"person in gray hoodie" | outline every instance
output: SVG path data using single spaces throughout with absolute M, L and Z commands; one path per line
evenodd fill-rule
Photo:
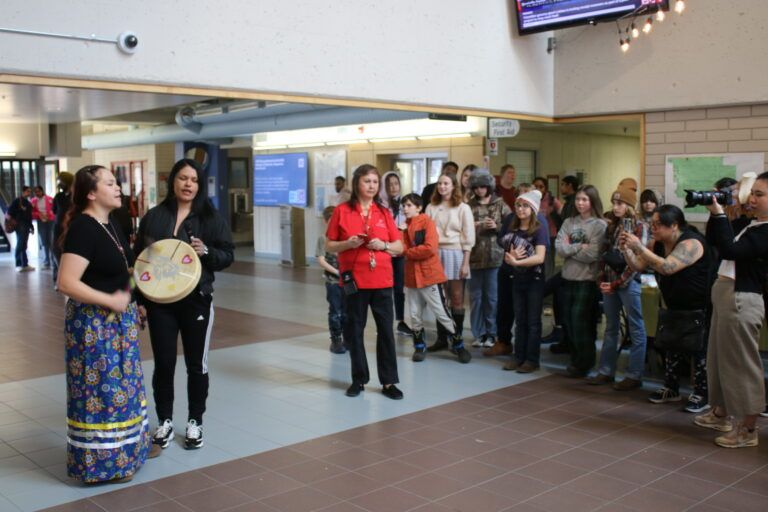
M 599 293 L 597 285 L 598 265 L 601 249 L 605 242 L 607 224 L 602 215 L 603 207 L 598 191 L 594 186 L 584 185 L 577 190 L 575 200 L 575 213 L 565 220 L 557 236 L 555 245 L 557 252 L 564 260 L 562 269 L 563 303 L 565 314 L 565 327 L 570 343 L 571 364 L 565 369 L 570 377 L 584 377 L 595 364 L 595 350 L 597 318 L 595 304 Z

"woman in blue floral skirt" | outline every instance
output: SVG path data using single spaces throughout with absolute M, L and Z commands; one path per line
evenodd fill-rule
M 121 206 L 120 191 L 111 172 L 100 166 L 86 166 L 76 173 L 71 208 L 64 221 L 64 231 L 60 240 L 63 246 L 58 285 L 60 292 L 68 296 L 65 316 L 68 444 L 67 463 L 69 476 L 86 483 L 129 481 L 146 460 L 161 453 L 159 448 L 150 454 L 151 447 L 138 336 L 138 313 L 130 291 L 131 270 L 128 263 L 132 258 L 127 240 L 109 219 L 110 211 Z

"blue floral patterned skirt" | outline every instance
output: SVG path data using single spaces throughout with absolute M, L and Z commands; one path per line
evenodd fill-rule
M 110 312 L 104 308 L 68 300 L 65 315 L 68 444 L 67 463 L 69 476 L 87 483 L 107 481 L 133 475 L 145 462 L 150 446 L 150 438 L 143 375 L 139 351 L 137 312 L 135 304 L 131 304 L 127 312 L 109 318 Z

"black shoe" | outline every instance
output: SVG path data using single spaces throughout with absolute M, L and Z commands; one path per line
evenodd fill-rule
M 570 353 L 570 348 L 568 344 L 563 342 L 553 343 L 550 347 L 550 351 L 554 354 L 566 354 Z
M 347 397 L 355 397 L 359 396 L 362 391 L 364 391 L 364 385 L 359 383 L 355 383 L 353 382 L 348 388 L 345 393 Z
M 331 336 L 331 343 L 329 349 L 331 353 L 338 354 L 342 354 L 346 353 L 346 348 L 342 340 L 341 336 Z
M 189 450 L 196 449 L 203 447 L 203 438 L 202 425 L 197 423 L 195 419 L 190 419 L 187 424 L 185 440 L 185 449 Z
M 456 335 L 452 336 L 452 343 L 451 352 L 458 356 L 459 363 L 465 364 L 469 363 L 472 357 L 470 352 L 465 349 L 462 338 Z
M 562 327 L 557 327 L 557 326 L 553 328 L 551 333 L 545 337 L 541 338 L 541 344 L 560 343 L 562 340 Z
M 438 338 L 433 345 L 427 347 L 427 351 L 432 352 L 448 349 L 448 345 L 447 340 Z
M 403 335 L 410 336 L 414 334 L 412 329 L 403 321 L 399 321 L 396 330 L 398 334 Z
M 399 390 L 394 384 L 392 385 L 386 386 L 382 388 L 382 392 L 384 396 L 393 400 L 399 400 L 403 399 L 403 394 L 401 390 Z
M 575 378 L 582 378 L 587 376 L 588 372 L 589 371 L 584 371 L 580 370 L 574 366 L 569 364 L 566 368 L 566 372 L 568 377 Z

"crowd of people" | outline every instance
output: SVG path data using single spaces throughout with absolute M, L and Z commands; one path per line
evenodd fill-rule
M 592 385 L 611 385 L 619 392 L 642 387 L 647 365 L 647 349 L 658 333 L 646 330 L 641 292 L 644 285 L 659 289 L 658 304 L 652 304 L 665 335 L 658 348 L 664 359 L 664 385 L 647 397 L 654 404 L 680 401 L 680 370 L 690 362 L 692 390 L 684 407 L 698 425 L 725 433 L 714 441 L 725 448 L 757 445 L 756 417 L 767 414 L 763 369 L 758 347 L 764 312 L 768 251 L 768 173 L 715 184 L 728 195 L 726 210 L 717 201 L 706 205 L 711 213 L 705 235 L 687 222 L 681 208 L 663 203 L 653 190 L 643 190 L 639 197 L 635 179 L 625 178 L 618 183 L 606 212 L 597 189 L 566 175 L 560 185 L 561 201 L 549 192 L 544 178 L 515 185 L 515 167 L 505 164 L 498 177 L 469 164 L 460 174 L 458 165 L 448 161 L 436 183 L 428 185 L 421 194 L 400 195 L 401 185 L 398 173 L 387 172 L 381 180 L 377 169 L 367 164 L 355 170 L 350 200 L 326 211 L 327 233 L 319 240 L 317 254 L 333 292 L 328 293 L 332 353 L 351 352 L 353 380 L 346 395 L 358 396 L 369 380 L 363 337 L 366 312 L 369 305 L 377 325 L 377 363 L 384 396 L 400 400 L 393 325 L 413 338 L 413 362 L 424 362 L 428 353 L 449 350 L 461 364 L 473 359 L 464 341 L 465 293 L 468 287 L 472 347 L 483 349 L 484 356 L 508 356 L 502 369 L 525 374 L 539 370 L 541 343 L 552 340 L 551 352 L 569 354 L 566 374 Z M 548 339 L 541 338 L 545 296 L 552 294 L 556 324 Z M 436 317 L 436 339 L 429 345 L 422 316 L 426 308 Z M 621 380 L 616 381 L 618 355 L 628 345 L 628 361 Z M 597 358 L 597 327 L 604 314 L 605 326 L 601 351 Z M 403 295 L 409 300 L 410 326 L 404 321 Z M 563 261 L 560 271 L 555 273 L 555 254 Z
M 696 413 L 694 424 L 722 433 L 714 441 L 725 448 L 757 446 L 757 416 L 768 414 L 759 339 L 764 320 L 768 245 L 768 173 L 717 183 L 727 202 L 705 202 L 711 214 L 704 235 L 686 221 L 682 209 L 662 202 L 652 190 L 642 191 L 638 202 L 636 181 L 624 178 L 610 197 L 611 208 L 605 213 L 598 190 L 567 175 L 560 184 L 561 201 L 552 196 L 543 177 L 515 186 L 515 167 L 506 164 L 497 178 L 471 164 L 459 175 L 457 165 L 448 161 L 437 181 L 423 192 L 402 195 L 398 173 L 381 174 L 372 164 L 354 170 L 350 191 L 337 179 L 338 205 L 325 208 L 326 234 L 318 240 L 316 253 L 325 278 L 331 352 L 350 355 L 352 380 L 345 395 L 358 397 L 370 379 L 363 336 L 370 308 L 376 325 L 376 362 L 384 397 L 401 400 L 394 332 L 413 337 L 413 362 L 425 362 L 427 354 L 447 350 L 463 365 L 473 358 L 464 341 L 465 291 L 469 286 L 471 344 L 487 356 L 506 356 L 502 369 L 525 374 L 540 370 L 544 297 L 552 293 L 555 317 L 553 353 L 569 353 L 568 376 L 623 391 L 642 387 L 649 339 L 664 343 L 665 383 L 648 397 L 652 403 L 680 402 L 679 370 L 689 359 L 694 379 L 685 410 Z M 194 160 L 182 159 L 170 169 L 168 196 L 142 218 L 136 237 L 122 229 L 114 212 L 123 205 L 119 183 L 108 169 L 95 164 L 59 177 L 60 193 L 50 199 L 39 186 L 32 201 L 28 187 L 11 206 L 18 241 L 16 263 L 23 270 L 30 266 L 21 248 L 37 220 L 46 264 L 58 269 L 58 290 L 67 297 L 65 321 L 68 442 L 67 466 L 70 476 L 87 483 L 129 481 L 147 459 L 158 456 L 174 438 L 173 409 L 177 339 L 181 337 L 187 373 L 188 413 L 183 446 L 192 450 L 203 446 L 203 420 L 209 388 L 208 353 L 213 320 L 213 276 L 233 263 L 234 247 L 228 226 L 208 198 L 204 169 Z M 133 282 L 133 265 L 144 248 L 166 238 L 190 244 L 200 260 L 201 277 L 192 293 L 169 304 L 142 295 Z M 138 335 L 147 323 L 155 362 L 152 382 L 158 425 L 150 434 Z M 642 282 L 656 283 L 660 292 L 657 332 L 646 331 L 641 299 Z M 626 325 L 630 358 L 622 380 L 615 383 L 622 322 Z M 436 318 L 436 339 L 429 345 L 422 315 L 427 308 Z M 601 355 L 596 365 L 597 326 L 603 312 L 606 319 Z M 562 259 L 562 269 L 554 274 L 554 253 Z M 404 312 L 409 305 L 409 326 Z

